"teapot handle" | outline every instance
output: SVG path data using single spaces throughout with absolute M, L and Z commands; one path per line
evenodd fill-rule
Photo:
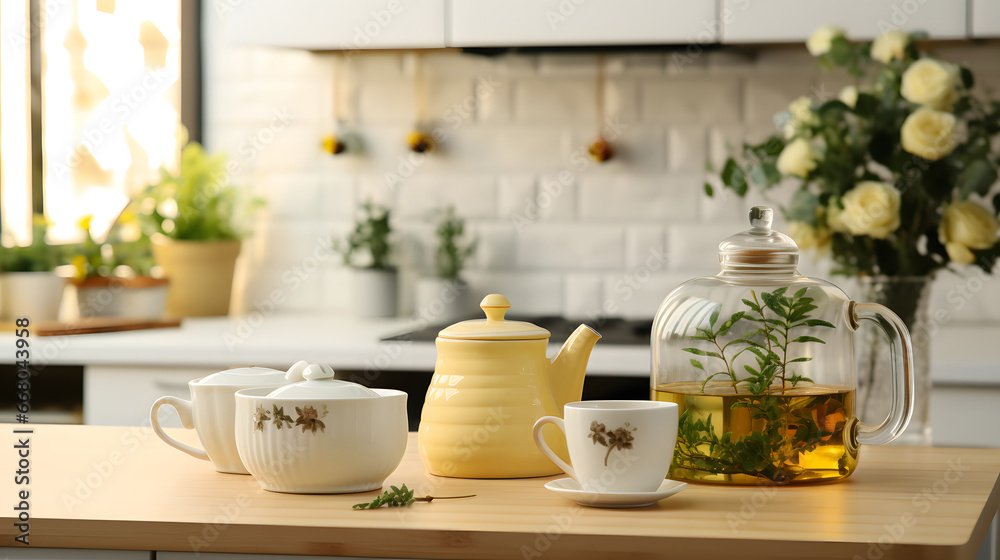
M 848 322 L 853 330 L 857 330 L 860 320 L 869 320 L 876 324 L 885 333 L 889 340 L 890 360 L 892 364 L 892 401 L 888 417 L 877 427 L 869 426 L 859 421 L 855 428 L 855 437 L 858 444 L 877 445 L 889 443 L 901 434 L 908 425 L 913 411 L 914 401 L 913 353 L 911 339 L 905 324 L 897 315 L 885 306 L 874 303 L 859 303 L 852 301 L 848 303 Z

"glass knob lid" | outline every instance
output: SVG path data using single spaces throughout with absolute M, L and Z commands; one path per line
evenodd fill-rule
M 773 211 L 769 206 L 755 206 L 750 210 L 749 217 L 751 228 L 727 238 L 719 244 L 719 256 L 723 272 L 738 271 L 742 273 L 757 272 L 772 274 L 777 273 L 794 273 L 799 257 L 798 248 L 793 239 L 787 235 L 772 229 Z

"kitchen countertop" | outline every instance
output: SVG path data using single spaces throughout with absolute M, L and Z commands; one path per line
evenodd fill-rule
M 404 460 L 386 484 L 408 484 L 419 495 L 478 495 L 474 499 L 415 504 L 412 508 L 354 512 L 350 505 L 372 499 L 374 492 L 349 495 L 294 495 L 263 492 L 250 476 L 217 474 L 210 465 L 169 448 L 145 428 L 5 424 L 8 452 L 19 436 L 12 429 L 30 428 L 30 486 L 15 486 L 14 476 L 2 478 L 0 493 L 12 500 L 18 490 L 30 489 L 31 547 L 435 558 L 518 558 L 575 559 L 644 556 L 731 558 L 738 551 L 741 558 L 973 558 L 1000 503 L 1000 450 L 893 447 L 865 447 L 856 473 L 845 482 L 788 488 L 691 485 L 684 491 L 653 506 L 631 510 L 582 508 L 542 489 L 548 479 L 474 480 L 439 478 L 426 473 L 417 454 L 415 434 L 411 434 Z M 5 508 L 0 517 L 0 536 L 9 543 L 15 535 L 12 508 Z M 195 434 L 182 430 L 168 430 L 173 437 L 190 442 Z
M 37 364 L 100 365 L 227 367 L 250 364 L 283 367 L 300 360 L 330 363 L 335 369 L 362 370 L 369 368 L 403 371 L 433 371 L 436 353 L 433 343 L 401 341 L 380 342 L 383 337 L 415 330 L 423 325 L 411 319 L 357 319 L 316 315 L 278 314 L 254 323 L 249 318 L 193 318 L 184 320 L 180 328 L 57 337 L 37 337 L 32 339 L 32 361 Z M 936 384 L 975 385 L 1000 385 L 994 343 L 1000 336 L 1000 328 L 991 326 L 949 326 L 931 337 L 932 376 Z M 649 346 L 602 345 L 599 341 L 588 364 L 588 374 L 597 375 L 648 376 L 650 365 Z M 14 348 L 14 333 L 0 333 L 0 347 Z M 557 352 L 560 341 L 553 341 L 549 348 L 550 356 Z M 14 354 L 12 350 L 0 359 L 13 364 Z

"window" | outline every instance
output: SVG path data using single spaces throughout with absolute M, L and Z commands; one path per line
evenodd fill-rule
M 14 0 L 0 3 L 0 27 L 4 31 L 0 51 L 0 214 L 7 241 L 22 244 L 29 241 L 32 212 L 43 212 L 50 223 L 51 242 L 79 240 L 78 220 L 85 215 L 93 215 L 92 230 L 99 235 L 108 227 L 128 201 L 157 177 L 160 166 L 176 167 L 182 141 L 181 104 L 183 79 L 181 73 L 182 7 L 197 12 L 198 2 L 175 0 Z

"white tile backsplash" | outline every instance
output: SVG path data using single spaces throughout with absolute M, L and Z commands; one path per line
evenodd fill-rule
M 695 219 L 697 205 L 699 176 L 675 174 L 671 175 L 621 175 L 616 177 L 581 180 L 580 218 L 586 220 L 592 219 L 604 221 L 611 220 L 624 222 L 637 221 L 686 221 Z
M 593 79 L 563 78 L 553 80 L 539 77 L 534 79 L 521 79 L 514 85 L 514 112 L 517 119 L 521 121 L 547 124 L 552 123 L 564 123 L 595 122 L 597 118 L 595 83 Z
M 650 318 L 665 295 L 682 280 L 716 273 L 718 241 L 746 227 L 746 210 L 753 204 L 780 204 L 787 191 L 741 199 L 719 188 L 712 200 L 703 195 L 706 157 L 720 166 L 731 146 L 762 139 L 773 130 L 772 115 L 800 95 L 834 95 L 849 78 L 820 72 L 801 46 L 650 53 L 617 53 L 605 55 L 605 116 L 616 119 L 615 159 L 600 165 L 586 157 L 586 146 L 599 134 L 594 54 L 480 55 L 430 51 L 421 55 L 426 88 L 425 125 L 440 137 L 439 151 L 417 157 L 406 148 L 406 136 L 417 123 L 414 53 L 364 52 L 343 55 L 227 44 L 218 16 L 205 17 L 205 141 L 209 149 L 227 152 L 239 168 L 230 180 L 268 198 L 270 205 L 261 215 L 255 238 L 245 245 L 237 309 L 247 310 L 277 289 L 286 296 L 279 309 L 347 314 L 349 307 L 348 274 L 337 255 L 325 259 L 313 273 L 302 275 L 301 266 L 316 249 L 317 239 L 346 234 L 361 202 L 372 200 L 393 206 L 401 267 L 401 314 L 412 308 L 412 280 L 430 269 L 435 239 L 428 215 L 445 204 L 455 205 L 479 245 L 464 274 L 474 293 L 503 292 L 521 315 L 563 314 L 585 318 L 609 306 L 619 316 Z M 957 323 L 990 320 L 1000 316 L 1000 281 L 990 281 L 961 309 L 954 293 L 968 278 L 941 273 L 933 303 Z M 939 46 L 946 58 L 995 71 L 1000 65 L 989 46 Z M 365 143 L 363 152 L 332 157 L 320 150 L 323 135 L 350 129 Z M 334 91 L 341 96 L 346 128 L 334 122 Z M 275 110 L 291 115 L 285 126 L 275 127 Z
M 707 124 L 739 122 L 741 115 L 741 81 L 736 78 L 721 76 L 709 78 L 679 75 L 660 80 L 644 80 L 641 95 L 641 113 L 645 121 L 667 124 Z
M 624 267 L 624 232 L 621 227 L 613 225 L 595 225 L 582 223 L 570 224 L 558 224 L 538 223 L 525 228 L 518 234 L 518 245 L 517 264 L 520 268 L 533 269 L 591 270 L 608 269 L 620 269 Z

